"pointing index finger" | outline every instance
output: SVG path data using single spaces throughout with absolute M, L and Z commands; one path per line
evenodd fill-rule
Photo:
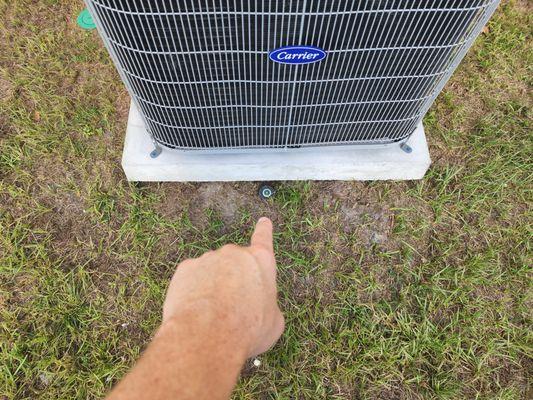
M 256 224 L 255 229 L 252 235 L 251 242 L 251 247 L 260 247 L 272 252 L 273 252 L 273 227 L 272 223 L 270 219 L 266 217 L 261 217 Z

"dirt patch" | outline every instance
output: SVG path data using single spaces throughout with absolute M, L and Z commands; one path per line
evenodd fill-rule
M 377 189 L 366 183 L 358 182 L 329 182 L 327 183 L 320 183 L 313 186 L 313 199 L 309 207 L 313 214 L 323 216 L 325 220 L 323 233 L 331 239 L 341 234 L 353 238 L 354 246 L 346 247 L 346 240 L 341 240 L 343 247 L 336 249 L 346 256 L 353 255 L 353 251 L 362 247 L 377 245 L 387 248 L 395 247 L 395 243 L 390 239 L 394 225 L 394 203 L 399 201 L 405 194 L 395 197 L 392 202 L 381 199 Z M 324 239 L 324 237 L 317 237 L 313 240 L 317 242 Z
M 12 82 L 8 79 L 7 74 L 4 70 L 0 68 L 0 139 L 7 137 L 12 128 L 9 122 L 9 113 L 3 110 L 4 107 L 9 107 L 9 103 L 15 100 L 16 94 L 16 89 Z
M 393 214 L 390 209 L 373 206 L 365 206 L 357 204 L 349 205 L 342 205 L 340 209 L 343 223 L 343 228 L 346 233 L 358 233 L 358 236 L 362 243 L 367 245 L 378 244 L 385 244 L 391 232 L 393 220 Z
M 178 217 L 185 211 L 193 224 L 198 228 L 205 228 L 209 222 L 209 210 L 213 211 L 223 222 L 228 227 L 238 222 L 246 212 L 255 220 L 262 216 L 266 216 L 279 223 L 278 213 L 271 203 L 261 200 L 257 193 L 258 185 L 254 183 L 216 183 L 182 184 L 162 184 L 161 188 L 163 193 L 160 203 L 155 206 L 157 211 L 165 217 L 173 219 Z
M 479 379 L 478 375 L 474 369 L 458 371 L 458 378 L 462 382 L 466 382 L 470 384 L 462 391 L 463 398 L 474 398 L 479 395 L 479 392 L 486 392 L 497 393 L 503 388 L 514 388 L 518 393 L 520 399 L 530 399 L 531 390 L 528 382 L 529 378 L 528 373 L 533 367 L 533 363 L 530 358 L 522 357 L 520 362 L 521 366 L 514 364 L 506 358 L 500 357 L 493 357 L 487 362 L 486 367 L 490 367 L 492 371 L 485 379 Z
M 518 11 L 524 14 L 525 15 L 530 15 L 530 14 L 533 9 L 531 2 L 527 0 L 516 0 L 513 5 L 516 9 Z
M 318 272 L 309 274 L 303 273 L 297 269 L 290 269 L 279 279 L 285 282 L 285 290 L 290 300 L 300 306 L 304 306 L 311 304 L 315 305 L 318 304 L 322 307 L 335 303 L 337 299 L 337 293 L 343 289 L 343 285 L 335 275 L 335 271 L 331 268 L 327 268 Z
M 191 202 L 190 215 L 192 221 L 201 225 L 206 222 L 205 215 L 206 209 L 211 209 L 217 212 L 226 224 L 233 224 L 238 221 L 244 211 L 249 212 L 254 219 L 264 215 L 274 220 L 273 221 L 277 220 L 277 214 L 269 204 L 258 197 L 257 190 L 257 184 L 249 183 L 240 183 L 236 184 L 228 183 L 211 183 L 197 185 L 197 190 L 193 197 Z
M 336 204 L 335 210 L 340 216 L 340 221 L 343 232 L 352 234 L 356 233 L 359 239 L 362 243 L 367 245 L 387 242 L 389 236 L 391 232 L 393 220 L 393 213 L 390 209 L 390 205 L 386 205 L 375 198 L 375 194 L 372 190 L 368 188 L 368 184 L 357 182 L 334 182 L 319 190 L 326 193 L 330 193 L 328 201 L 333 204 Z
M 401 400 L 410 398 L 406 395 L 406 394 L 402 389 L 400 384 L 399 383 L 399 387 L 388 387 L 379 389 L 375 395 L 375 399 L 378 400 Z
M 341 292 L 352 285 L 360 303 L 371 303 L 381 301 L 396 301 L 399 293 L 407 278 L 400 273 L 406 260 L 413 266 L 427 261 L 431 240 L 431 222 L 434 218 L 433 212 L 427 202 L 417 200 L 407 193 L 409 184 L 404 183 L 384 184 L 378 185 L 361 182 L 319 182 L 314 183 L 307 201 L 303 208 L 319 221 L 318 227 L 312 228 L 303 251 L 320 262 L 321 268 L 310 276 L 303 276 L 297 273 L 291 277 L 294 297 L 302 301 L 320 296 L 322 303 L 327 304 L 336 300 L 336 293 Z M 339 280 L 339 276 L 349 276 L 355 273 L 364 275 L 366 279 L 362 282 L 356 284 L 350 281 Z M 406 259 L 402 253 L 406 244 L 417 250 Z M 427 229 L 418 231 L 418 236 L 413 235 L 411 226 L 426 226 Z M 400 225 L 395 233 L 395 223 Z M 384 262 L 384 252 L 389 260 Z
M 313 223 L 313 228 L 309 229 L 300 250 L 310 261 L 310 273 L 291 269 L 289 277 L 291 294 L 297 302 L 318 301 L 322 305 L 334 303 L 337 299 L 337 294 L 355 283 L 341 279 L 340 276 L 350 276 L 360 269 L 365 276 L 373 277 L 374 285 L 368 292 L 366 284 L 361 284 L 360 291 L 356 290 L 360 301 L 367 302 L 393 299 L 397 294 L 399 285 L 394 268 L 394 258 L 388 264 L 376 258 L 375 254 L 398 251 L 401 241 L 393 235 L 395 212 L 395 202 L 402 203 L 406 193 L 389 196 L 388 200 L 384 200 L 382 190 L 371 184 L 360 182 L 314 182 L 301 208 L 302 220 L 306 215 Z
M 1 70 L 0 71 L 0 104 L 9 102 L 13 97 L 15 93 L 15 89 L 11 82 L 5 77 Z
M 150 187 L 154 187 L 154 191 L 158 189 L 161 195 L 159 201 L 154 206 L 155 211 L 167 220 L 174 220 L 180 217 L 184 211 L 188 210 L 191 199 L 191 194 L 197 191 L 196 185 L 186 183 L 182 184 L 166 183 L 160 184 L 150 184 Z
M 25 219 L 29 225 L 42 228 L 50 237 L 50 256 L 55 259 L 64 260 L 61 265 L 65 269 L 76 268 L 78 263 L 83 263 L 95 257 L 93 253 L 99 253 L 95 250 L 99 244 L 108 244 L 114 240 L 107 235 L 110 229 L 118 229 L 121 222 L 118 218 L 113 218 L 106 224 L 99 222 L 92 208 L 95 202 L 91 198 L 90 193 L 91 177 L 98 177 L 102 183 L 100 189 L 113 188 L 119 181 L 111 168 L 109 164 L 94 163 L 89 165 L 86 171 L 85 166 L 75 166 L 68 161 L 63 160 L 56 154 L 49 157 L 43 157 L 32 165 L 30 170 L 33 181 L 28 187 L 28 199 L 14 199 L 10 207 L 10 212 L 13 217 Z M 124 205 L 118 204 L 113 215 L 124 217 L 125 212 Z M 30 201 L 35 209 L 35 213 L 28 213 L 27 204 L 23 205 L 23 201 Z M 103 272 L 112 268 L 104 263 L 101 267 Z M 78 182 L 77 187 L 72 186 L 72 182 Z
M 0 281 L 4 290 L 0 295 L 0 308 L 13 309 L 18 307 L 22 307 L 27 303 L 31 303 L 34 299 L 34 295 L 33 290 L 37 284 L 36 279 L 29 274 L 20 274 L 11 281 L 4 281 L 2 278 Z
M 310 298 L 314 293 L 313 288 L 316 284 L 316 280 L 314 276 L 307 276 L 298 274 L 292 270 L 290 272 L 291 277 L 293 294 L 296 299 L 303 299 Z
M 46 224 L 53 236 L 53 240 L 51 244 L 54 252 L 61 258 L 66 257 L 73 262 L 84 259 L 87 255 L 86 250 L 79 244 L 86 241 L 97 240 L 98 237 L 87 215 L 85 200 L 76 193 L 64 191 L 60 190 L 52 197 L 45 195 L 39 196 L 39 200 L 42 205 L 49 208 L 50 212 L 43 217 L 49 216 Z
M 205 215 L 204 211 L 207 209 L 213 209 L 217 211 L 225 222 L 232 223 L 236 221 L 238 217 L 238 211 L 244 209 L 256 208 L 257 199 L 252 200 L 241 191 L 232 185 L 219 183 L 200 185 L 193 199 L 192 205 L 197 205 L 191 211 L 191 216 L 193 221 L 201 221 Z

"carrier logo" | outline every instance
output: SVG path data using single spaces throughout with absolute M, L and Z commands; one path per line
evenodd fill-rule
M 274 50 L 269 53 L 269 58 L 275 62 L 285 64 L 305 64 L 314 63 L 323 60 L 326 56 L 326 52 L 320 48 L 309 46 L 289 46 L 283 47 Z

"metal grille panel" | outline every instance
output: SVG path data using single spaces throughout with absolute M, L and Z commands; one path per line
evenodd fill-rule
M 101 35 L 154 140 L 167 147 L 185 149 L 293 147 L 341 144 L 384 144 L 405 140 L 414 130 L 497 6 L 499 0 L 437 0 L 431 1 L 387 0 L 364 1 L 326 0 L 224 0 L 169 0 L 162 2 L 146 0 L 86 0 Z M 327 57 L 318 63 L 299 65 L 276 64 L 267 57 L 272 49 L 293 45 L 317 46 L 327 51 Z

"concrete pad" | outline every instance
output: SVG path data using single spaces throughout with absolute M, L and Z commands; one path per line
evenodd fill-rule
M 151 158 L 150 154 L 154 146 L 137 109 L 132 103 L 130 111 L 122 160 L 122 165 L 128 181 L 266 181 L 289 180 L 407 180 L 422 179 L 431 163 L 423 126 L 419 125 L 407 143 L 413 150 L 410 154 L 402 150 L 398 144 L 375 146 L 368 145 L 340 146 L 326 146 L 310 148 L 226 150 L 218 150 L 214 152 L 173 150 L 164 148 L 161 154 L 156 158 Z

